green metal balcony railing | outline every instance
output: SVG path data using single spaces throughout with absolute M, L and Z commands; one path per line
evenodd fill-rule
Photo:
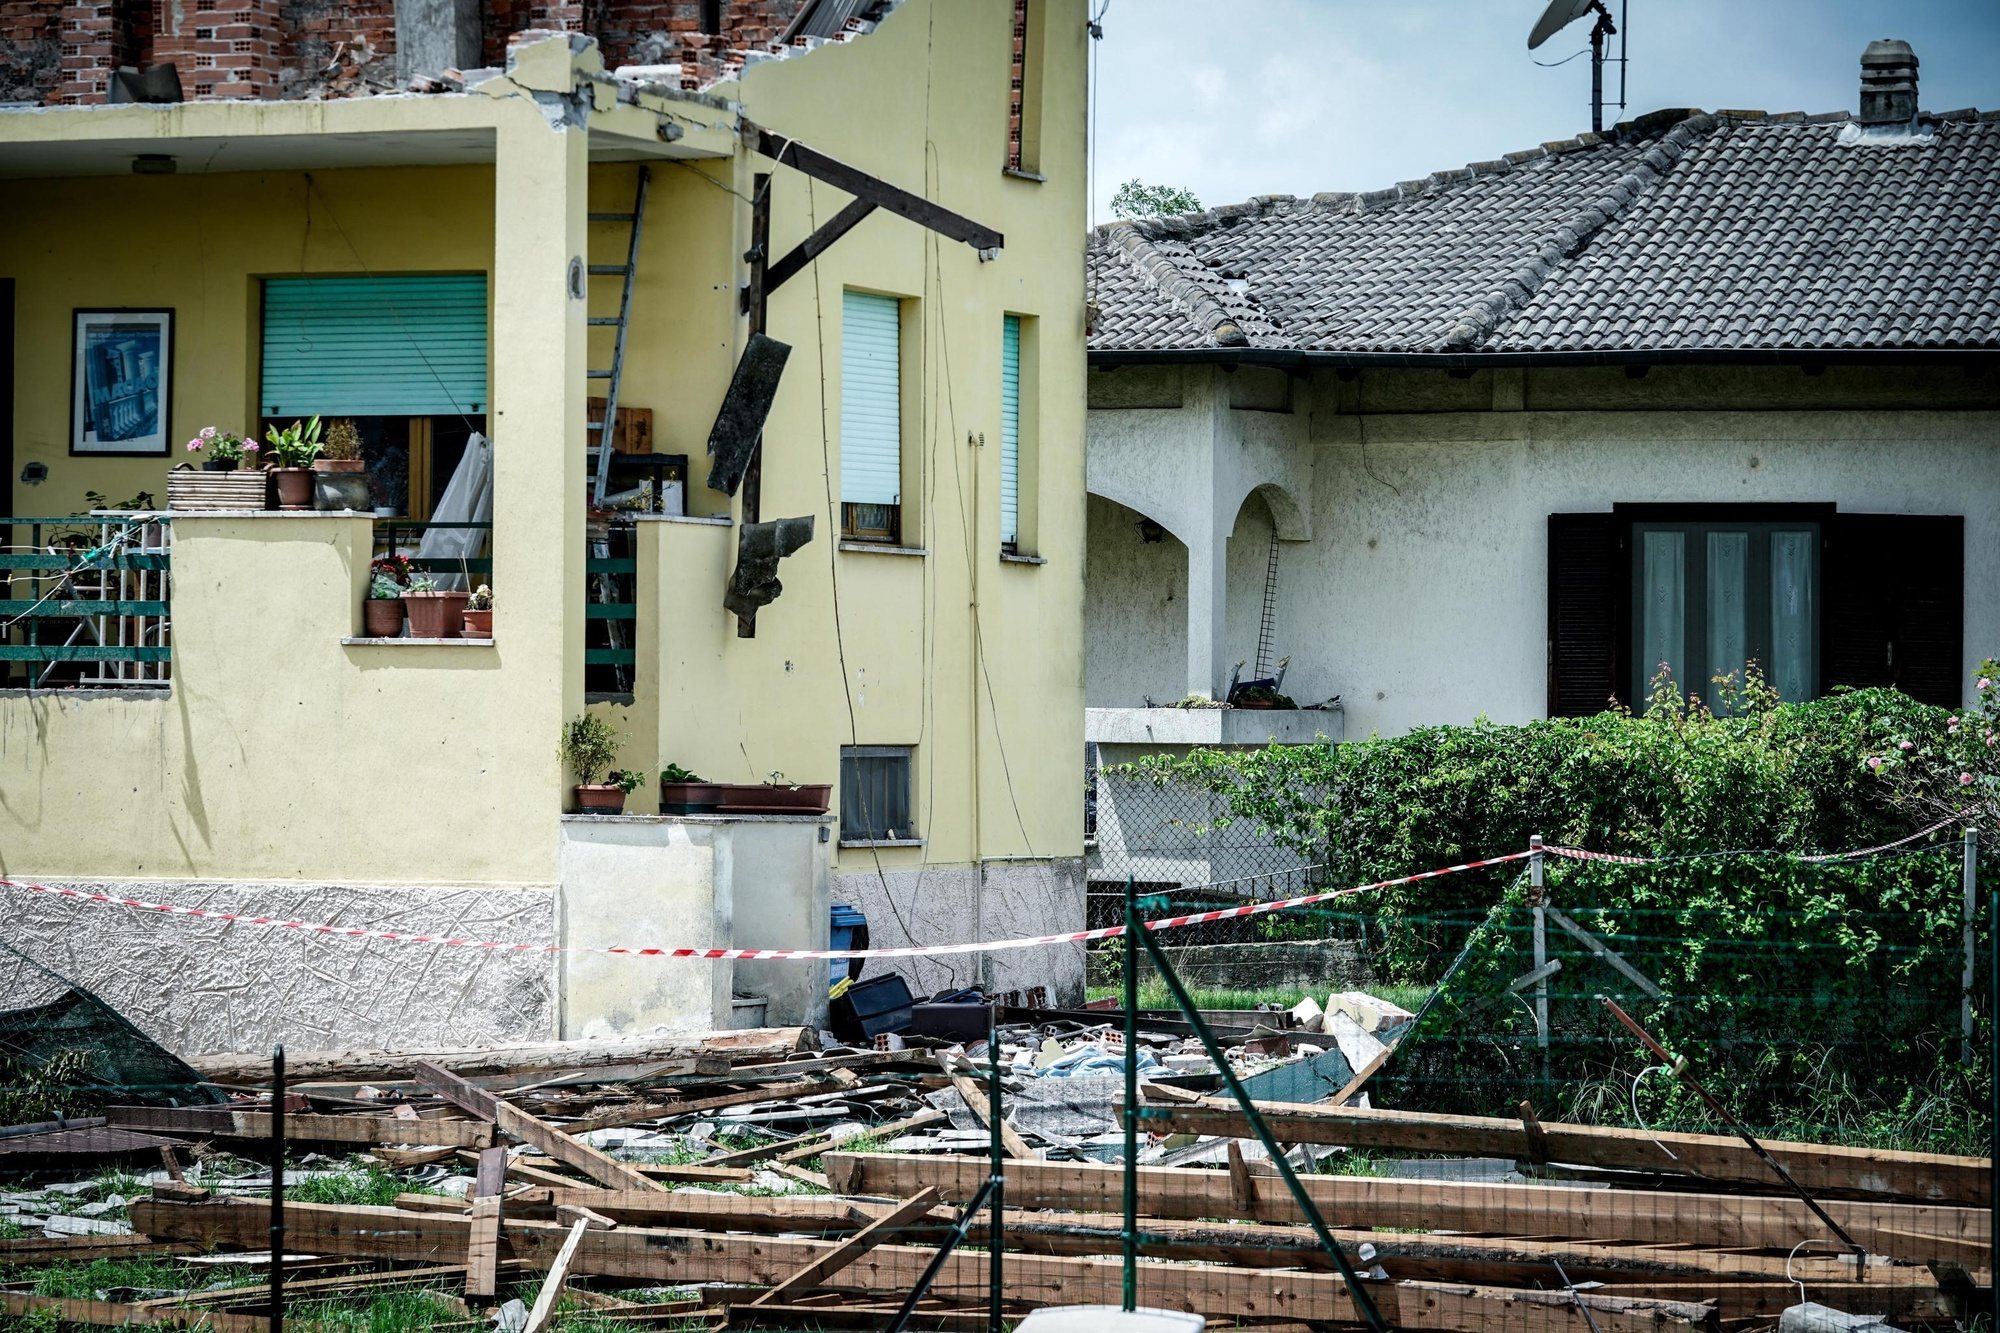
M 89 515 L 0 518 L 0 684 L 32 688 L 160 686 L 171 678 L 171 602 L 170 523 L 164 514 L 97 510 Z

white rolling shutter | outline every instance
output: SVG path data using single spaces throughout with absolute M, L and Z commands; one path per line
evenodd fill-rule
M 841 502 L 845 504 L 900 504 L 901 471 L 900 304 L 896 298 L 846 291 L 843 300 L 840 461 Z
M 1019 534 L 1020 364 L 1021 320 L 1016 316 L 1008 315 L 1003 322 L 1001 401 L 1001 485 L 1000 508 L 1002 543 L 1011 545 L 1017 543 Z

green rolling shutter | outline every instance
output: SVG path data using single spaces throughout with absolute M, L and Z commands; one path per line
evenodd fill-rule
M 484 274 L 444 275 L 273 278 L 264 280 L 260 415 L 268 416 L 480 415 L 487 411 L 487 280 Z
M 1005 545 L 1018 542 L 1019 515 L 1020 318 L 1009 314 L 1003 321 L 1001 404 L 1001 495 L 1000 499 L 1001 539 Z
M 843 299 L 840 462 L 842 503 L 898 505 L 901 482 L 900 302 L 894 298 L 846 290 Z

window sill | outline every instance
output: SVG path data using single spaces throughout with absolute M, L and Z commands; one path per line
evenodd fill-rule
M 1001 551 L 1000 560 L 1004 563 L 1032 566 L 1041 566 L 1047 563 L 1046 558 L 1034 555 Z
M 1003 167 L 1003 176 L 1038 184 L 1045 183 L 1047 178 L 1040 173 L 1013 167 Z
M 922 838 L 884 839 L 853 839 L 841 838 L 838 844 L 842 849 L 869 849 L 915 847 L 921 847 L 925 845 L 926 840 Z
M 900 546 L 848 540 L 842 540 L 839 544 L 840 551 L 864 554 L 921 558 L 927 556 L 927 548 Z
M 437 647 L 444 648 L 489 648 L 495 645 L 494 638 L 427 638 L 344 636 L 340 641 L 344 646 Z

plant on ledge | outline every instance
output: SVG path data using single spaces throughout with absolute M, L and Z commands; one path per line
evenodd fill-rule
M 493 591 L 488 584 L 480 584 L 469 597 L 462 612 L 463 634 L 469 638 L 490 638 L 492 633 Z
M 275 481 L 279 508 L 286 510 L 304 510 L 313 508 L 313 486 L 310 469 L 322 449 L 320 417 L 316 416 L 308 424 L 295 421 L 288 428 L 267 427 L 267 440 L 270 446 L 269 456 L 276 469 Z
M 376 559 L 372 564 L 370 581 L 364 604 L 364 633 L 369 637 L 397 637 L 402 631 L 404 611 L 402 599 L 409 572 L 408 558 L 398 555 Z
M 231 471 L 255 466 L 260 445 L 233 432 L 221 430 L 214 426 L 205 426 L 185 446 L 190 453 L 203 453 L 202 468 L 209 471 Z
M 563 726 L 558 754 L 578 779 L 573 789 L 578 809 L 585 812 L 621 813 L 628 790 L 615 781 L 600 783 L 597 779 L 608 771 L 616 758 L 620 737 L 607 720 L 596 714 L 584 713 L 573 718 Z

